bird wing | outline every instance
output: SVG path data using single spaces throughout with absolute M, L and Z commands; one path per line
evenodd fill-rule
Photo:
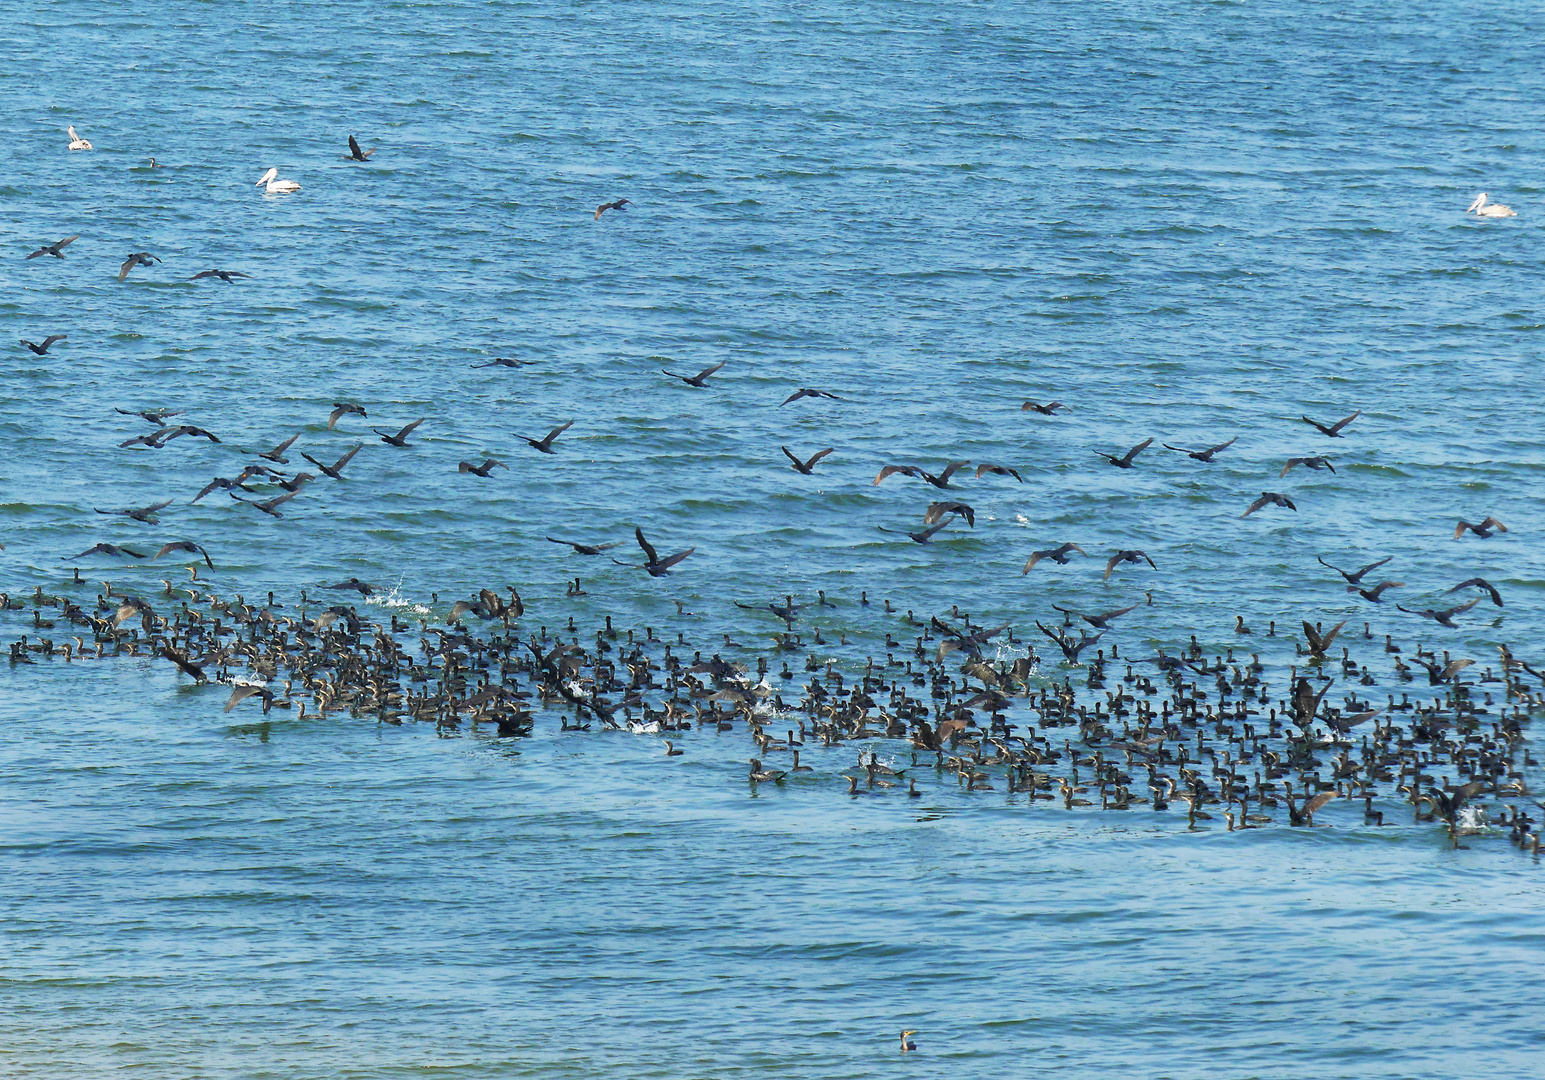
M 357 159 L 362 156 L 362 151 L 355 137 L 352 134 L 348 136 L 348 143 L 352 155 Z
M 888 477 L 898 473 L 909 476 L 917 476 L 917 468 L 909 465 L 887 465 L 882 468 L 874 481 L 874 485 L 877 486 Z
M 1206 453 L 1209 457 L 1226 449 L 1236 442 L 1238 437 L 1236 436 L 1221 444 L 1212 447 L 1207 450 Z
M 724 367 L 727 361 L 722 361 L 717 364 L 705 369 L 694 376 L 694 380 L 701 381 Z
M 292 445 L 299 437 L 298 433 L 273 448 L 269 453 L 275 455 L 280 455 Z
M 130 255 L 128 259 L 121 265 L 118 281 L 120 282 L 124 281 L 128 273 L 139 261 L 137 255 Z
M 333 466 L 333 471 L 338 471 L 352 459 L 362 448 L 364 444 L 361 442 L 341 457 Z
M 1098 615 L 1090 617 L 1093 625 L 1116 618 L 1135 609 L 1136 604 L 1128 607 L 1108 612 Z
M 56 249 L 61 249 L 71 244 L 77 239 L 79 234 L 76 234 L 62 240 L 52 247 Z
M 1454 539 L 1459 539 L 1467 529 L 1475 528 L 1472 525 L 1463 519 L 1460 519 L 1456 526 L 1454 534 Z
M 403 439 L 428 418 L 420 418 L 402 428 L 397 434 L 397 439 Z
M 167 506 L 171 505 L 174 500 L 169 499 L 145 508 L 140 512 L 149 514 L 165 508 Z
M 54 342 L 58 341 L 67 340 L 67 336 L 60 334 L 58 335 L 51 335 L 45 338 L 41 347 L 46 351 Z
M 1153 443 L 1153 438 L 1151 437 L 1138 444 L 1128 451 L 1123 460 L 1131 461 L 1140 453 Z
M 1303 808 L 1303 814 L 1313 814 L 1329 802 L 1339 797 L 1338 793 L 1332 790 L 1323 792 L 1306 801 Z
M 1477 597 L 1466 603 L 1439 613 L 1440 620 L 1450 618 L 1454 615 L 1463 613 L 1468 611 L 1477 605 L 1480 601 L 1481 597 Z
M 782 402 L 779 407 L 783 406 L 807 396 L 812 396 L 811 391 L 804 388 L 797 390 Z
M 1287 508 L 1296 512 L 1297 510 L 1296 504 L 1287 496 L 1278 494 L 1277 498 L 1281 504 Z
M 1331 434 L 1337 434 L 1360 415 L 1360 409 L 1352 414 L 1335 423 L 1329 430 Z
M 225 706 L 224 711 L 229 712 L 249 697 L 260 692 L 262 688 L 258 686 L 245 684 L 239 684 L 234 687 L 230 698 Z
M 1124 553 L 1119 552 L 1109 558 L 1102 580 L 1108 580 L 1117 564 L 1122 560 Z
M 1284 466 L 1279 474 L 1279 478 L 1286 475 L 1293 467 L 1304 463 L 1304 458 L 1290 458 Z
M 663 570 L 668 569 L 679 563 L 689 556 L 695 551 L 695 547 L 674 554 L 663 561 L 657 564 L 657 568 Z
M 573 425 L 574 421 L 571 420 L 551 430 L 541 442 L 549 443 Z
M 1383 565 L 1390 561 L 1394 557 L 1390 556 L 1369 564 L 1361 569 L 1357 572 L 1357 577 L 1364 575 L 1370 571 Z
M 658 565 L 659 562 L 656 550 L 645 538 L 640 528 L 636 526 L 635 531 L 636 540 L 644 552 L 650 565 Z
M 1037 563 L 1050 554 L 1048 551 L 1037 551 L 1032 553 L 1025 565 L 1021 575 L 1027 574 Z
M 218 275 L 218 271 L 212 269 L 200 272 L 192 276 L 189 280 L 197 280 Z
M 1264 492 L 1261 496 L 1251 503 L 1249 507 L 1241 516 L 1241 518 L 1247 517 L 1259 510 L 1270 502 L 1269 498 Z
M 329 430 L 333 429 L 337 421 L 350 410 L 344 406 L 337 406 L 329 415 L 327 426 Z
M 822 459 L 826 456 L 834 452 L 835 447 L 828 447 L 813 455 L 805 464 L 807 468 L 811 468 Z
M 1483 520 L 1480 526 L 1482 528 L 1492 527 L 1501 532 L 1508 532 L 1507 527 L 1496 518 L 1489 516 Z
M 969 461 L 950 461 L 938 478 L 941 483 L 947 483 L 953 474 L 962 468 L 968 465 Z

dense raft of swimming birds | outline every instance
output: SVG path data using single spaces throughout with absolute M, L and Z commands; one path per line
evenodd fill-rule
M 496 738 L 527 738 L 544 714 L 566 730 L 612 730 L 659 737 L 664 759 L 692 754 L 696 739 L 744 739 L 747 784 L 834 798 L 920 797 L 939 784 L 1069 811 L 1170 813 L 1193 829 L 1221 820 L 1229 830 L 1355 822 L 1372 827 L 1395 825 L 1401 811 L 1460 837 L 1502 834 L 1537 858 L 1541 844 L 1538 762 L 1528 739 L 1531 714 L 1545 705 L 1542 663 L 1502 645 L 1492 666 L 1377 631 L 1303 621 L 1299 633 L 1234 625 L 1235 647 L 1209 651 L 1195 637 L 1174 651 L 1135 657 L 1106 637 L 1130 607 L 1099 614 L 1067 609 L 1034 631 L 953 609 L 922 616 L 890 599 L 817 597 L 739 607 L 766 613 L 778 625 L 771 654 L 757 655 L 722 634 L 722 648 L 703 640 L 705 623 L 678 601 L 676 627 L 579 625 L 571 611 L 528 613 L 517 587 L 485 588 L 475 597 L 421 606 L 385 604 L 381 587 L 354 578 L 326 587 L 357 602 L 217 596 L 197 571 L 215 564 L 202 545 L 182 539 L 163 545 L 152 559 L 182 553 L 192 561 L 192 583 L 146 596 L 105 581 L 99 593 L 81 576 L 0 596 L 0 611 L 20 624 L 8 651 L 12 665 L 88 662 L 123 656 L 162 657 L 193 683 L 231 686 L 225 709 L 295 710 L 300 719 L 341 714 L 378 724 L 431 723 L 444 734 L 483 729 Z M 232 477 L 216 477 L 192 501 L 220 489 L 275 519 L 316 475 L 279 473 L 295 435 Z M 156 426 L 120 445 L 159 449 L 178 438 L 221 440 L 198 425 L 167 423 L 175 412 L 121 410 Z M 921 545 L 958 519 L 976 525 L 972 506 L 947 496 L 927 506 L 921 531 L 901 534 Z M 1500 609 L 1504 599 L 1490 583 L 1476 577 L 1451 588 L 1482 593 L 1445 609 L 1409 610 L 1445 628 L 1484 600 Z M 886 464 L 873 483 L 900 474 L 944 491 L 968 462 L 956 461 L 934 474 L 912 464 Z M 1351 572 L 1324 564 L 1372 605 L 1405 583 L 1364 581 L 1383 559 Z M 663 556 L 635 529 L 645 572 L 663 578 L 696 548 Z M 1042 561 L 1063 565 L 1084 549 L 1069 542 L 1030 555 L 1025 574 Z M 1127 564 L 1157 567 L 1143 550 L 1116 550 L 1104 562 L 1105 579 Z M 1265 490 L 1242 513 L 1297 511 L 1290 497 Z M 97 556 L 144 561 L 150 554 L 103 542 L 66 560 Z M 1454 536 L 1488 539 L 1507 527 L 1488 515 L 1478 524 L 1458 521 Z M 137 509 L 95 511 L 153 525 L 169 500 Z M 1120 454 L 1097 452 L 1112 468 L 1133 469 L 1151 438 Z M 402 448 L 423 419 L 377 433 L 386 445 Z M 1329 423 L 1302 418 L 1326 438 L 1338 438 L 1360 413 Z M 1296 467 L 1336 471 L 1329 456 L 1289 458 L 1281 475 Z M 804 458 L 782 447 L 794 470 L 809 476 L 830 448 Z M 1204 449 L 1167 448 L 1207 465 L 1235 440 Z M 300 190 L 271 169 L 257 183 L 272 195 Z M 331 464 L 302 455 L 335 481 L 361 445 Z M 1021 480 L 1012 467 L 979 463 L 974 475 Z M 616 546 L 547 538 L 589 557 Z M 459 471 L 487 478 L 503 461 L 460 462 Z M 701 389 L 722 363 L 693 374 L 663 373 Z M 119 279 L 159 258 L 134 251 L 119 269 Z M 567 423 L 525 443 L 549 454 Z M 74 235 L 25 256 L 62 258 Z M 339 401 L 326 426 L 366 410 Z M 1024 411 L 1054 417 L 1063 404 L 1025 402 Z M 240 271 L 205 270 L 194 276 L 233 284 Z M 836 396 L 805 386 L 783 402 Z M 268 498 L 240 499 L 258 483 L 280 488 Z M 623 198 L 598 206 L 595 216 L 631 205 Z M 1054 663 L 1035 652 L 1043 640 L 1055 647 Z M 1501 217 L 1481 196 L 1470 210 Z M 44 356 L 61 334 L 27 348 Z M 350 136 L 351 159 L 371 156 Z M 71 149 L 91 149 L 71 128 Z M 587 595 L 576 577 L 568 597 Z

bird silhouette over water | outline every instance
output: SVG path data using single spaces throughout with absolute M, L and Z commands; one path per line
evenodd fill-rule
M 57 258 L 64 258 L 62 249 L 75 241 L 80 234 L 76 234 L 50 245 L 45 245 L 25 257 L 26 261 L 46 255 L 51 255 Z
M 136 559 L 145 559 L 146 555 L 135 552 L 127 548 L 107 543 L 99 543 L 76 556 L 62 557 L 69 561 L 77 560 L 95 554 L 102 554 L 115 557 L 128 557 Z
M 939 475 L 934 475 L 915 466 L 907 465 L 887 465 L 882 468 L 873 483 L 877 486 L 891 475 L 899 474 L 922 479 L 934 486 L 942 489 L 950 486 L 949 481 L 956 472 L 969 465 L 969 461 L 962 460 L 949 462 Z
M 651 576 L 658 577 L 668 574 L 670 569 L 695 552 L 695 547 L 679 552 L 664 559 L 659 558 L 655 548 L 647 541 L 640 528 L 635 527 L 635 537 L 647 560 L 643 567 Z
M 1474 587 L 1484 590 L 1495 606 L 1500 607 L 1504 606 L 1500 593 L 1492 584 L 1480 577 L 1472 577 L 1447 590 L 1447 594 L 1456 592 L 1462 589 Z
M 269 450 L 256 455 L 277 464 L 287 464 L 289 459 L 283 456 L 284 452 L 298 439 L 299 434 L 297 433 Z
M 1127 451 L 1124 455 L 1118 456 L 1095 450 L 1096 455 L 1103 458 L 1111 465 L 1118 468 L 1127 469 L 1134 468 L 1134 459 L 1155 441 L 1150 437 Z
M 337 423 L 344 415 L 358 415 L 363 418 L 369 417 L 366 410 L 357 404 L 346 402 L 335 402 L 334 407 L 328 417 L 327 428 L 332 431 Z
M 1469 611 L 1481 601 L 1479 596 L 1465 603 L 1448 609 L 1426 609 L 1420 610 L 1408 609 L 1396 604 L 1398 610 L 1432 619 L 1442 626 L 1457 629 L 1457 625 L 1452 621 L 1454 616 Z
M 1347 585 L 1345 590 L 1349 593 L 1357 593 L 1366 600 L 1376 603 L 1382 603 L 1382 594 L 1390 589 L 1404 587 L 1404 582 L 1384 581 L 1370 589 L 1365 589 L 1357 585 Z
M 904 535 L 910 538 L 915 544 L 928 544 L 936 534 L 946 527 L 954 520 L 953 514 L 935 523 L 923 530 L 914 532 L 905 530 L 899 531 L 888 529 L 884 527 L 879 527 L 879 531 L 895 535 Z
M 509 469 L 502 461 L 490 458 L 479 465 L 464 460 L 458 463 L 458 473 L 469 473 L 484 478 L 488 478 L 495 467 Z
M 1279 476 L 1285 476 L 1293 467 L 1301 465 L 1314 470 L 1327 469 L 1335 475 L 1336 471 L 1330 459 L 1324 456 L 1310 456 L 1308 457 L 1293 457 L 1288 459 Z
M 258 501 L 243 499 L 232 491 L 227 492 L 235 500 L 254 507 L 267 514 L 276 518 L 281 518 L 285 516 L 276 508 L 296 497 L 297 491 L 289 491 L 284 494 L 265 501 Z
M 535 365 L 535 361 L 511 358 L 496 357 L 485 363 L 473 364 L 471 368 L 478 369 L 496 366 L 511 368 L 516 368 Z
M 808 388 L 799 388 L 780 404 L 780 408 L 790 403 L 806 398 L 824 398 L 841 401 L 836 395 L 818 389 Z
M 1269 505 L 1279 506 L 1296 512 L 1297 508 L 1290 498 L 1280 493 L 1263 491 L 1260 495 L 1241 516 L 1241 518 L 1247 517 Z
M 1061 401 L 1053 401 L 1044 405 L 1031 401 L 1025 401 L 1021 407 L 1021 411 L 1033 411 L 1043 415 L 1052 416 L 1059 410 L 1071 411 Z
M 785 446 L 779 446 L 791 462 L 794 470 L 805 475 L 813 475 L 814 466 L 824 457 L 834 452 L 834 447 L 829 447 L 815 454 L 807 460 L 803 461 Z
M 1144 551 L 1133 549 L 1131 550 L 1119 550 L 1108 559 L 1102 580 L 1108 580 L 1116 566 L 1125 563 L 1147 562 L 1150 567 L 1156 569 L 1155 565 L 1150 557 Z
M 408 447 L 415 445 L 406 441 L 407 436 L 428 418 L 419 418 L 400 429 L 395 435 L 373 428 L 372 430 L 381 437 L 382 441 L 391 445 L 399 447 Z
M 209 269 L 194 275 L 188 280 L 193 281 L 213 277 L 229 284 L 234 283 L 233 278 L 249 278 L 250 275 L 242 272 L 217 269 Z
M 1025 565 L 1021 575 L 1026 574 L 1040 561 L 1048 558 L 1059 565 L 1067 565 L 1070 553 L 1075 551 L 1082 555 L 1086 553 L 1076 543 L 1066 542 L 1054 548 L 1034 551 Z M 1109 578 L 1109 568 L 1106 574 Z
M 960 501 L 938 501 L 930 504 L 925 512 L 923 520 L 925 525 L 930 525 L 939 521 L 947 515 L 954 514 L 964 517 L 967 521 L 969 526 L 974 527 L 975 519 L 975 509 Z
M 191 541 L 177 541 L 164 544 L 152 558 L 152 562 L 174 552 L 181 551 L 196 554 L 202 557 L 209 569 L 214 569 L 213 564 L 206 550 L 200 545 Z
M 552 454 L 556 452 L 551 448 L 554 440 L 573 425 L 574 421 L 571 420 L 550 430 L 543 438 L 537 439 L 517 434 L 517 437 L 521 439 L 534 449 L 545 454 Z
M 115 412 L 125 415 L 138 416 L 159 427 L 165 424 L 166 417 L 180 415 L 180 411 L 163 409 L 155 410 L 127 410 L 115 407 Z
M 546 540 L 554 543 L 571 547 L 575 553 L 588 556 L 598 555 L 609 549 L 619 546 L 620 542 L 610 542 L 597 545 L 589 545 L 573 541 L 558 539 L 547 535 Z
M 1226 442 L 1200 451 L 1190 451 L 1167 444 L 1162 444 L 1166 449 L 1183 453 L 1196 460 L 1205 463 L 1211 463 L 1215 455 L 1232 446 L 1237 440 L 1237 435 Z
M 706 388 L 706 379 L 724 367 L 728 361 L 722 361 L 719 363 L 704 369 L 695 375 L 688 376 L 670 372 L 665 369 L 661 369 L 663 373 L 682 381 L 687 385 L 699 388 Z
M 49 349 L 55 342 L 67 340 L 66 335 L 58 334 L 47 336 L 40 345 L 24 339 L 20 340 L 20 344 L 25 346 L 36 355 L 41 356 L 46 355 Z
M 1354 572 L 1349 572 L 1326 562 L 1322 557 L 1316 556 L 1321 565 L 1334 570 L 1344 578 L 1349 585 L 1356 585 L 1360 584 L 1364 576 L 1371 571 L 1388 563 L 1393 557 L 1386 557 L 1369 564 Z
M 156 513 L 175 501 L 171 499 L 142 508 L 104 511 L 96 508 L 95 513 L 106 515 L 124 516 L 139 522 L 154 525 L 159 523 Z
M 975 477 L 979 479 L 988 474 L 1012 477 L 1019 483 L 1023 483 L 1023 479 L 1017 471 L 1011 468 L 994 464 L 980 463 L 975 472 Z
M 348 144 L 350 152 L 348 156 L 350 160 L 361 162 L 365 162 L 375 153 L 377 148 L 373 147 L 368 151 L 363 151 L 360 146 L 354 135 L 350 134 L 348 137 Z
M 1494 533 L 1494 531 L 1506 533 L 1508 529 L 1504 524 L 1494 517 L 1489 516 L 1477 525 L 1461 519 L 1457 523 L 1454 534 L 1454 539 L 1459 539 L 1467 530 L 1482 539 L 1490 538 Z
M 605 211 L 609 210 L 618 211 L 625 211 L 626 206 L 631 202 L 628 198 L 621 199 L 601 204 L 595 209 L 594 220 L 599 220 Z
M 1360 415 L 1360 410 L 1328 426 L 1305 416 L 1301 417 L 1302 421 L 1315 427 L 1323 434 L 1328 437 L 1340 437 L 1343 429 Z
M 301 456 L 321 470 L 324 475 L 336 480 L 342 480 L 341 470 L 363 447 L 364 443 L 359 443 L 340 457 L 334 464 L 330 466 L 302 452 Z
M 134 267 L 141 265 L 148 266 L 161 262 L 159 258 L 147 252 L 134 252 L 129 254 L 119 270 L 118 281 L 123 282 Z

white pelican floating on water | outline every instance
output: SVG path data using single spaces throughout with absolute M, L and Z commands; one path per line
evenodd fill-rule
M 266 193 L 271 194 L 287 193 L 299 190 L 301 186 L 297 181 L 277 179 L 278 173 L 277 168 L 271 168 L 256 182 L 255 186 L 266 186 Z
M 1487 203 L 1487 193 L 1481 192 L 1465 212 L 1475 212 L 1478 216 L 1489 217 L 1512 217 L 1517 216 L 1513 210 L 1503 205 Z
M 89 150 L 93 149 L 92 144 L 88 141 L 79 137 L 74 126 L 68 126 L 67 131 L 70 141 L 68 145 L 68 149 L 73 151 L 78 150 Z

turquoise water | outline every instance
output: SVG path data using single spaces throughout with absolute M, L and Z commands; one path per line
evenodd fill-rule
M 162 4 L 150 11 L 71 2 L 25 6 L 0 29 L 6 214 L 0 314 L 10 341 L 67 333 L 44 358 L 12 345 L 0 416 L 0 591 L 56 591 L 87 603 L 104 580 L 154 599 L 187 576 L 175 561 L 61 560 L 103 541 L 144 549 L 186 537 L 210 550 L 209 590 L 287 603 L 354 575 L 389 591 L 367 614 L 429 617 L 482 587 L 518 586 L 533 629 L 615 623 L 777 670 L 776 618 L 734 607 L 823 589 L 840 607 L 807 609 L 795 629 L 851 675 L 916 638 L 900 612 L 1012 623 L 1021 642 L 1060 605 L 1098 611 L 1138 604 L 1109 637 L 1128 658 L 1184 648 L 1256 650 L 1279 671 L 1294 661 L 1291 641 L 1262 630 L 1348 619 L 1347 643 L 1379 680 L 1363 697 L 1431 690 L 1391 678 L 1382 635 L 1496 665 L 1498 643 L 1541 659 L 1542 513 L 1540 29 L 1526 5 L 1157 3 L 1126 15 L 1093 5 Z M 15 1075 L 478 1076 L 984 1075 L 1329 1076 L 1540 1075 L 1540 866 L 1494 831 L 1459 848 L 1392 797 L 1378 829 L 1350 802 L 1325 809 L 1326 830 L 1186 828 L 1183 814 L 1105 813 L 963 789 L 923 763 L 920 798 L 845 795 L 858 746 L 806 753 L 814 774 L 751 788 L 745 732 L 683 734 L 671 760 L 653 735 L 561 731 L 561 712 L 541 709 L 531 738 L 258 712 L 144 657 L 0 667 L 1 1069 Z M 274 519 L 200 488 L 296 433 L 295 448 L 329 462 L 362 440 L 344 481 L 316 480 Z M 1405 607 L 1444 606 L 1449 585 L 1479 574 L 1503 591 L 1450 629 L 1349 595 L 1314 555 L 1349 568 L 1387 555 Z M 935 489 L 879 468 L 966 459 L 1020 471 L 954 482 L 976 514 L 922 547 L 878 529 L 916 529 Z M 623 543 L 609 554 L 636 564 L 635 525 L 666 552 L 696 549 L 668 578 L 569 553 L 544 536 Z M 120 449 L 150 426 L 113 410 L 161 407 L 223 439 Z M 1030 552 L 1068 539 L 1090 556 L 1020 574 Z M 157 527 L 94 514 L 173 498 Z M 833 451 L 809 478 L 791 471 L 778 447 Z M 1263 489 L 1288 493 L 1299 509 L 1238 516 Z M 1453 541 L 1454 521 L 1489 516 L 1508 534 Z M 1519 217 L 1484 221 L 1462 211 L 1482 189 Z M 1157 445 L 1197 447 L 1240 439 L 1207 467 Z M 1341 440 L 1322 439 L 1299 416 L 1332 421 L 1360 410 Z M 6 642 L 36 632 L 31 608 L 0 616 Z M 1157 564 L 1100 573 L 1120 548 L 1143 548 Z M 1323 453 L 1338 470 L 1278 472 L 1288 457 Z M 253 184 L 271 166 L 302 189 L 269 197 Z M 573 419 L 549 457 L 519 442 Z M 1153 435 L 1134 471 L 1099 462 Z M 509 464 L 486 481 L 455 469 L 487 455 Z M 667 379 L 723 362 L 704 390 Z M 425 416 L 408 449 L 376 439 Z M 188 278 L 211 267 L 252 275 L 234 285 Z M 349 133 L 377 151 L 366 165 L 344 160 Z M 130 250 L 164 260 L 115 280 Z M 23 255 L 77 233 L 63 260 Z M 1056 418 L 1021 411 L 1025 399 L 1072 406 Z M 864 746 L 906 767 L 905 741 Z M 798 386 L 839 396 L 778 406 Z M 900 1029 L 918 1029 L 916 1055 L 895 1051 Z M 338 400 L 369 411 L 325 426 Z M 69 123 L 96 148 L 65 151 Z M 1043 680 L 1083 677 L 1046 659 Z

